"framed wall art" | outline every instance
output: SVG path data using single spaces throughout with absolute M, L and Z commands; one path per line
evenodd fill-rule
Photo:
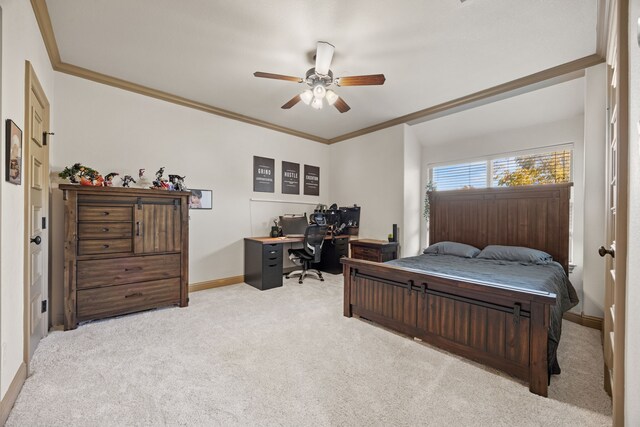
M 189 189 L 191 195 L 189 201 L 189 209 L 212 209 L 212 200 L 213 198 L 212 194 L 212 190 L 200 189 Z
M 6 181 L 16 185 L 20 185 L 22 178 L 22 130 L 11 120 L 7 118 L 6 123 Z

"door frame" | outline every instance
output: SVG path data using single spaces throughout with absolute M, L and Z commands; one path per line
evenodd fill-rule
M 628 218 L 628 158 L 630 129 L 629 128 L 629 60 L 628 56 L 629 40 L 629 2 L 625 0 L 610 0 L 608 7 L 608 26 L 607 30 L 608 42 L 606 56 L 608 71 L 607 108 L 611 107 L 612 76 L 610 71 L 613 66 L 618 85 L 615 89 L 616 101 L 616 124 L 615 128 L 617 145 L 616 203 L 615 224 L 611 224 L 608 212 L 607 217 L 605 244 L 609 244 L 611 234 L 615 235 L 615 260 L 609 259 L 606 262 L 605 274 L 610 274 L 609 268 L 614 267 L 615 281 L 612 295 L 605 294 L 605 310 L 610 311 L 608 304 L 612 304 L 615 310 L 612 317 L 610 312 L 605 312 L 605 321 L 602 332 L 607 332 L 607 318 L 614 318 L 613 327 L 613 378 L 610 378 L 606 361 L 604 365 L 605 390 L 612 395 L 612 420 L 614 426 L 624 426 L 625 398 L 625 333 L 627 272 Z M 611 132 L 610 114 L 608 114 L 607 123 L 608 132 L 606 144 L 610 144 Z M 606 166 L 607 170 L 607 180 L 609 180 L 610 150 L 607 146 Z M 612 195 L 607 182 L 607 210 Z M 609 340 L 609 336 L 604 336 L 603 340 Z M 605 276 L 605 283 L 609 280 Z
M 29 250 L 30 246 L 29 220 L 30 214 L 30 195 L 29 176 L 31 169 L 29 160 L 30 150 L 31 127 L 30 108 L 30 97 L 32 89 L 37 93 L 45 107 L 43 122 L 44 132 L 49 131 L 50 121 L 50 104 L 30 61 L 26 60 L 25 65 L 25 112 L 23 148 L 23 176 L 25 180 L 24 190 L 25 194 L 24 207 L 24 260 L 23 279 L 24 297 L 23 302 L 24 306 L 23 325 L 23 360 L 27 368 L 27 375 L 29 374 L 30 362 L 29 356 L 30 352 L 30 330 L 31 324 L 30 283 L 29 279 L 30 275 L 31 259 Z M 46 296 L 48 301 L 50 291 L 49 262 L 50 244 L 49 221 L 47 221 L 47 227 L 41 231 L 47 236 L 46 243 L 47 247 L 46 265 L 43 265 L 43 271 L 47 272 L 46 280 L 43 284 L 46 288 Z M 49 166 L 49 150 L 47 146 L 46 155 L 46 168 L 47 176 L 42 180 L 46 187 L 42 190 L 46 205 L 43 209 L 44 214 L 49 218 L 49 193 L 50 189 Z M 48 313 L 45 317 L 45 336 L 49 326 L 49 318 Z

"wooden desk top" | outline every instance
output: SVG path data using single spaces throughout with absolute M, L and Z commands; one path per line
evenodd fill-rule
M 295 243 L 299 243 L 304 241 L 304 237 L 250 237 L 246 237 L 245 240 L 257 242 L 264 244 L 276 244 Z M 339 235 L 335 237 L 337 239 L 350 238 L 350 235 Z M 326 235 L 324 240 L 330 240 L 335 236 Z

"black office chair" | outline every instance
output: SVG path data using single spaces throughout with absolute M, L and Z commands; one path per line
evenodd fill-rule
M 310 268 L 312 263 L 318 263 L 321 259 L 322 246 L 327 232 L 327 225 L 310 224 L 305 230 L 304 243 L 304 247 L 299 249 L 288 249 L 289 255 L 293 255 L 292 259 L 298 259 L 302 264 L 302 270 L 297 270 L 284 276 L 289 279 L 292 275 L 300 275 L 298 283 L 302 284 L 304 279 L 309 273 L 313 273 L 317 275 L 320 281 L 324 281 L 322 274 L 319 270 Z

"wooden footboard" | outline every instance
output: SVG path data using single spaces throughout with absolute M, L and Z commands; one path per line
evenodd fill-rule
M 355 259 L 343 259 L 344 269 L 344 316 L 356 315 L 459 355 L 503 371 L 528 382 L 530 392 L 547 397 L 548 375 L 547 348 L 550 308 L 556 301 L 555 294 L 493 286 L 430 275 L 413 270 Z

